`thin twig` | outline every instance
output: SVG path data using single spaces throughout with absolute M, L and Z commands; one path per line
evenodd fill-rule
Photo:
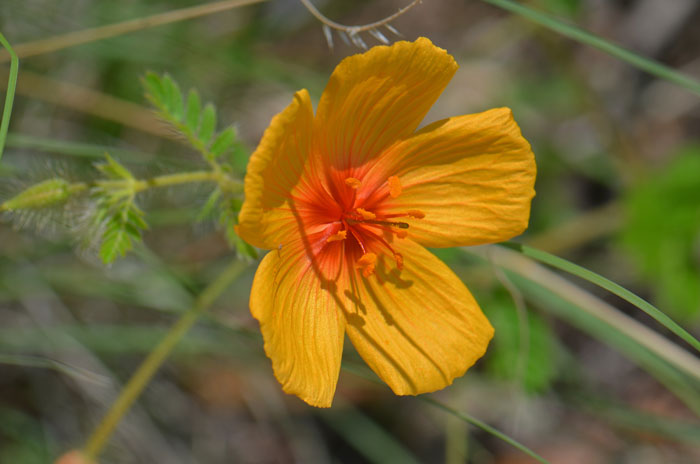
M 22 58 L 44 54 L 71 47 L 122 35 L 140 30 L 212 14 L 239 7 L 261 2 L 266 0 L 225 0 L 162 13 L 109 25 L 101 26 L 16 45 L 14 49 L 18 57 Z M 10 57 L 8 53 L 0 51 L 0 63 L 9 61 Z
M 17 82 L 16 93 L 41 100 L 115 122 L 134 129 L 154 135 L 171 139 L 180 140 L 178 136 L 156 117 L 152 110 L 146 107 L 71 83 L 61 81 L 27 71 L 23 71 L 21 80 Z M 0 73 L 0 89 L 6 84 L 4 74 Z
M 359 26 L 349 26 L 338 23 L 331 20 L 325 16 L 308 0 L 300 0 L 303 5 L 321 22 L 331 28 L 351 34 L 355 34 L 385 26 L 422 1 L 423 0 L 414 0 L 408 5 L 400 9 L 395 13 L 379 21 Z

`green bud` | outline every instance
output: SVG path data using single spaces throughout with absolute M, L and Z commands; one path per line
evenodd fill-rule
M 46 207 L 65 200 L 69 197 L 71 192 L 70 185 L 66 180 L 59 178 L 53 178 L 32 186 L 0 205 L 0 209 L 7 210 L 34 209 Z

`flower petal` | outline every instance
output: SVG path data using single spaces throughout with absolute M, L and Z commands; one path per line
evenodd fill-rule
M 400 138 L 411 135 L 445 87 L 458 67 L 455 61 L 446 51 L 435 46 L 427 38 L 420 38 L 414 42 L 398 42 L 390 46 L 376 46 L 367 52 L 346 58 L 336 67 L 320 100 L 315 121 L 315 141 L 318 152 L 326 156 L 331 166 L 337 170 L 343 170 L 360 165 Z
M 321 407 L 330 407 L 339 373 L 344 336 L 345 321 L 336 304 L 337 295 L 328 290 L 330 281 L 321 274 L 330 267 L 337 267 L 337 263 L 313 262 L 308 259 L 301 239 L 266 254 L 256 273 L 251 292 L 250 305 L 252 314 L 260 323 L 266 355 L 271 359 L 274 372 L 284 391 L 298 396 L 310 405 Z M 337 261 L 339 254 L 325 252 L 324 259 Z
M 358 275 L 356 293 L 361 303 L 357 309 L 345 310 L 347 322 L 346 329 L 350 339 L 367 364 L 399 395 L 418 394 L 438 390 L 452 383 L 453 379 L 460 376 L 483 355 L 493 334 L 493 329 L 466 287 L 448 267 L 423 247 L 408 239 L 394 242 L 395 249 L 403 255 L 404 269 L 400 272 L 393 267 L 393 261 L 385 256 L 378 260 L 374 275 L 365 278 Z
M 313 112 L 308 92 L 304 89 L 296 93 L 292 102 L 288 107 L 272 119 L 270 126 L 266 130 L 258 147 L 250 158 L 245 179 L 245 201 L 239 215 L 239 225 L 237 231 L 243 239 L 252 245 L 267 249 L 275 248 L 298 229 L 297 223 L 288 205 L 296 192 L 306 185 L 301 181 L 307 166 L 311 143 Z
M 378 185 L 390 175 L 397 175 L 404 191 L 396 198 L 392 198 L 387 187 L 376 192 L 386 199 L 381 203 L 388 213 L 417 209 L 426 215 L 423 219 L 408 218 L 408 237 L 427 247 L 447 247 L 473 245 L 502 241 L 518 235 L 527 228 L 536 172 L 535 160 L 530 145 L 523 137 L 508 108 L 499 108 L 476 114 L 451 118 L 429 125 L 415 135 L 389 148 L 374 167 L 369 175 Z

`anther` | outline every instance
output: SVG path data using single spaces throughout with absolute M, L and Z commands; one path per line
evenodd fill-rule
M 347 237 L 347 230 L 341 230 L 336 233 L 328 237 L 325 241 L 329 243 L 332 242 L 345 240 Z
M 374 273 L 377 259 L 377 254 L 369 252 L 371 253 L 364 253 L 361 257 L 357 262 L 358 267 L 362 269 L 362 273 L 364 277 L 368 277 Z
M 402 270 L 403 270 L 404 264 L 403 256 L 399 253 L 394 253 L 394 258 L 396 262 L 397 268 L 397 269 Z
M 402 192 L 402 186 L 398 177 L 396 176 L 390 176 L 388 179 L 389 191 L 391 198 L 397 198 Z
M 422 219 L 425 217 L 425 213 L 419 210 L 409 210 L 405 213 L 410 217 L 416 218 L 418 219 Z
M 350 187 L 350 188 L 355 189 L 359 188 L 361 186 L 361 182 L 358 178 L 349 177 L 345 179 L 345 184 Z
M 361 215 L 364 220 L 372 220 L 376 218 L 376 214 L 373 213 L 366 210 L 362 208 L 357 208 L 356 211 Z

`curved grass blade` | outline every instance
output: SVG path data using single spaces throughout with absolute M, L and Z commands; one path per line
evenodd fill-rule
M 576 41 L 591 46 L 649 73 L 687 89 L 700 96 L 700 81 L 672 69 L 654 60 L 644 57 L 570 24 L 564 22 L 554 17 L 509 0 L 482 0 L 485 2 L 511 12 Z
M 545 464 L 549 464 L 549 462 L 522 444 L 496 429 L 470 415 L 461 412 L 429 396 L 425 395 L 415 397 L 450 414 L 457 418 L 483 430 L 484 431 L 500 439 L 521 451 L 539 462 Z M 373 374 L 363 367 L 358 366 L 344 359 L 341 367 L 345 370 L 375 383 L 382 384 Z
M 425 402 L 434 406 L 470 424 L 481 429 L 490 434 L 502 440 L 541 463 L 545 464 L 549 464 L 549 461 L 540 456 L 533 451 L 498 430 L 479 420 L 465 413 L 463 413 L 429 396 L 419 396 L 418 398 Z
M 5 38 L 1 32 L 0 34 L 0 42 L 10 55 L 11 58 L 9 75 L 7 83 L 7 89 L 1 124 L 0 125 L 0 159 L 2 158 L 10 120 L 16 87 L 19 61 L 15 52 L 9 43 Z
M 594 272 L 544 251 L 508 241 L 502 245 L 519 252 L 524 255 L 563 271 L 567 272 L 605 289 L 637 307 L 700 352 L 700 342 L 663 312 L 627 289 Z

